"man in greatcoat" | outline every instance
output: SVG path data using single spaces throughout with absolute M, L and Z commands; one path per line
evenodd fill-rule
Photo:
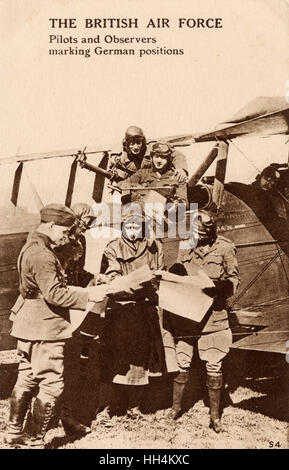
M 103 382 L 111 383 L 112 397 L 110 412 L 112 415 L 120 400 L 120 396 L 127 396 L 127 415 L 133 419 L 142 416 L 139 408 L 144 398 L 144 387 L 148 385 L 150 376 L 161 375 L 165 370 L 165 361 L 157 304 L 156 285 L 150 282 L 140 286 L 136 290 L 132 288 L 116 294 L 111 294 L 107 307 L 103 334 L 101 344 L 101 373 Z M 123 215 L 122 228 L 122 236 L 109 242 L 104 252 L 107 268 L 105 274 L 109 280 L 116 280 L 131 273 L 142 267 L 147 266 L 153 271 L 164 268 L 164 259 L 161 240 L 145 239 L 144 219 L 143 215 Z

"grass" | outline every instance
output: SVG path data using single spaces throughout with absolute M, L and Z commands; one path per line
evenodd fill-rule
M 209 410 L 203 400 L 202 375 L 197 361 L 193 366 L 189 385 L 185 398 L 185 413 L 176 421 L 171 421 L 165 418 L 165 410 L 170 404 L 171 391 L 168 381 L 156 382 L 152 387 L 154 395 L 149 402 L 155 404 L 156 409 L 144 415 L 145 419 L 133 420 L 123 416 L 112 417 L 112 428 L 91 419 L 97 402 L 98 378 L 89 372 L 87 384 L 80 385 L 73 358 L 74 370 L 73 379 L 76 383 L 68 388 L 74 391 L 73 399 L 76 404 L 76 415 L 84 421 L 91 423 L 92 432 L 83 438 L 73 440 L 66 437 L 61 425 L 50 430 L 46 437 L 47 447 L 65 449 L 267 449 L 272 448 L 288 449 L 288 439 L 288 366 L 283 357 L 279 355 L 237 351 L 232 351 L 228 361 L 224 366 L 224 371 L 227 378 L 226 392 L 227 402 L 222 415 L 223 432 L 217 435 L 209 426 Z M 15 352 L 1 353 L 0 370 L 0 380 L 6 377 L 9 390 L 0 387 L 0 430 L 4 430 L 8 419 L 9 409 L 8 392 L 11 393 L 11 374 L 16 377 Z M 95 358 L 92 353 L 91 366 L 95 364 Z M 0 440 L 0 448 L 5 448 L 5 444 Z

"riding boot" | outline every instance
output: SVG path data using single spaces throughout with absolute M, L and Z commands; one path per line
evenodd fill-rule
M 179 372 L 179 373 L 175 378 L 173 382 L 173 404 L 171 409 L 167 417 L 171 419 L 176 420 L 180 417 L 182 408 L 182 400 L 185 387 L 189 377 L 189 371 L 184 371 L 186 372 Z
M 91 429 L 87 426 L 78 421 L 73 415 L 72 411 L 69 407 L 64 405 L 61 411 L 61 422 L 63 426 L 64 430 L 67 435 L 85 435 L 91 432 Z
M 30 443 L 32 447 L 44 448 L 44 438 L 55 410 L 56 406 L 56 401 L 47 402 L 43 402 L 42 400 L 37 397 L 34 403 L 32 419 L 32 435 Z
M 18 444 L 23 445 L 27 445 L 27 439 L 24 435 L 23 430 L 24 426 L 24 422 L 26 414 L 29 409 L 33 394 L 33 392 L 14 388 L 11 395 L 10 404 L 10 414 L 8 427 L 7 431 L 4 436 L 4 442 L 11 445 L 16 445 Z
M 124 387 L 117 384 L 106 382 L 100 382 L 100 385 L 98 406 L 96 410 L 96 425 L 102 425 L 105 427 L 112 427 L 114 426 L 119 409 L 119 397 L 118 395 L 119 387 Z
M 216 376 L 211 375 L 207 373 L 207 379 L 206 384 L 208 389 L 210 408 L 210 427 L 212 427 L 217 434 L 221 431 L 221 423 L 219 410 L 220 404 L 220 399 L 222 384 L 222 375 L 220 374 Z

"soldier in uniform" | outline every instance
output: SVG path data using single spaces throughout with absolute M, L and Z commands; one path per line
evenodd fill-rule
M 76 217 L 76 221 L 73 232 L 70 235 L 70 242 L 66 245 L 55 248 L 55 252 L 60 260 L 66 274 L 68 284 L 82 287 L 86 287 L 95 275 L 89 272 L 84 269 L 86 252 L 86 244 L 85 233 L 95 219 L 95 217 L 89 204 L 83 203 L 77 203 L 72 206 L 72 210 Z
M 127 398 L 127 415 L 132 418 L 142 417 L 139 407 L 143 398 L 144 386 L 148 385 L 150 375 L 161 375 L 165 366 L 165 362 L 157 306 L 156 290 L 151 282 L 135 290 L 129 289 L 125 292 L 110 296 L 106 312 L 104 329 L 101 344 L 101 371 L 103 382 L 112 383 L 112 401 L 110 411 L 113 415 L 121 396 Z M 122 237 L 109 242 L 104 252 L 107 263 L 106 275 L 111 280 L 128 274 L 143 266 L 148 265 L 151 270 L 163 269 L 164 261 L 161 240 L 149 240 L 144 237 L 144 218 L 140 215 L 128 216 L 123 218 L 122 229 Z
M 270 204 L 279 218 L 288 222 L 289 216 L 289 187 L 288 168 L 287 164 L 277 164 L 275 163 L 263 169 L 260 175 L 258 175 L 250 187 L 258 189 L 265 193 L 265 201 Z
M 86 250 L 86 245 L 85 232 L 89 229 L 95 218 L 90 205 L 85 203 L 77 203 L 72 206 L 72 210 L 77 219 L 71 234 L 69 243 L 63 246 L 56 247 L 54 251 L 59 259 L 65 272 L 67 284 L 73 286 L 87 287 L 89 285 L 94 285 L 94 274 L 85 270 Z M 88 357 L 88 353 L 91 340 L 95 337 L 98 326 L 100 320 L 99 316 L 92 313 L 88 313 L 81 326 L 80 335 L 80 362 L 81 372 L 86 372 Z M 73 404 L 76 400 L 75 397 L 69 397 L 72 392 L 71 386 L 65 388 L 64 397 L 64 405 L 61 412 L 61 420 L 66 432 L 70 434 L 86 434 L 91 431 L 90 428 L 81 423 L 76 419 L 72 410 Z M 75 370 L 75 362 L 72 371 L 72 366 L 66 368 L 66 382 L 68 382 Z M 73 358 L 72 350 L 76 349 L 73 341 L 69 346 L 67 357 Z
M 261 173 L 257 175 L 254 181 L 250 184 L 234 183 L 230 183 L 230 192 L 247 204 L 253 211 L 261 222 L 270 233 L 274 239 L 286 242 L 289 236 L 289 198 L 288 169 L 284 169 L 284 165 L 274 163 L 264 168 Z M 286 243 L 284 243 L 281 248 L 286 250 Z
M 73 211 L 77 217 L 77 227 L 74 236 L 74 244 L 79 247 L 77 258 L 74 262 L 74 266 L 70 266 L 70 272 L 73 272 L 74 277 L 71 284 L 85 287 L 88 285 L 98 285 L 102 283 L 103 276 L 100 274 L 96 276 L 84 269 L 86 254 L 86 245 L 85 232 L 89 229 L 96 218 L 90 205 L 83 203 L 77 203 L 72 206 Z M 86 317 L 81 326 L 80 332 L 81 342 L 80 361 L 81 371 L 84 375 L 87 370 L 89 355 L 89 351 L 91 344 L 94 339 L 99 338 L 103 325 L 103 318 L 90 312 Z
M 187 187 L 186 182 L 179 183 L 174 168 L 172 158 L 174 151 L 172 147 L 165 142 L 159 141 L 152 145 L 150 154 L 151 160 L 151 167 L 139 169 L 131 176 L 118 184 L 122 190 L 122 203 L 138 202 L 148 216 L 150 214 L 150 236 L 153 236 L 154 231 L 153 227 L 154 219 L 159 223 L 158 229 L 156 226 L 156 234 L 163 223 L 166 232 L 169 228 L 170 222 L 175 232 L 177 208 L 178 204 L 183 204 L 183 209 L 182 214 L 184 217 L 187 204 Z M 163 208 L 158 217 L 154 212 L 148 213 L 153 207 L 154 202 L 158 201 L 154 195 L 151 199 L 149 195 L 150 190 L 158 192 L 163 198 Z M 151 208 L 145 208 L 148 201 L 152 204 Z M 157 209 L 155 205 L 155 210 L 159 210 L 161 206 Z M 178 216 L 180 216 L 181 212 L 179 211 Z
M 177 178 L 173 164 L 173 155 L 174 151 L 172 147 L 165 142 L 160 141 L 153 144 L 150 152 L 151 162 L 151 166 L 148 168 L 142 168 L 138 170 L 131 176 L 119 184 L 125 194 L 125 190 L 131 188 L 136 185 L 141 185 L 146 188 L 156 189 L 156 191 L 161 193 L 166 198 L 166 202 L 171 202 L 176 204 L 181 203 L 187 203 L 187 198 L 186 181 L 180 183 Z
M 75 214 L 68 208 L 60 204 L 51 204 L 42 208 L 40 212 L 41 222 L 37 229 L 30 234 L 18 258 L 18 265 L 20 288 L 20 292 L 24 300 L 15 316 L 11 334 L 18 339 L 17 345 L 20 357 L 17 380 L 11 395 L 9 424 L 5 437 L 5 442 L 11 445 L 19 444 L 43 447 L 44 439 L 49 423 L 64 389 L 63 374 L 64 352 L 66 341 L 72 335 L 72 329 L 69 320 L 69 308 L 85 310 L 87 305 L 88 301 L 100 301 L 104 296 L 104 291 L 100 292 L 100 287 L 81 288 L 75 289 L 67 285 L 64 271 L 59 260 L 52 248 L 68 243 L 70 233 L 75 223 Z M 28 441 L 23 432 L 23 425 L 26 413 L 35 394 L 32 416 L 32 438 Z
M 132 175 L 138 170 L 142 168 L 150 168 L 151 166 L 150 150 L 147 146 L 147 142 L 142 130 L 138 127 L 134 126 L 130 126 L 126 131 L 123 143 L 123 150 L 119 152 L 111 152 L 110 157 L 109 170 L 112 174 L 112 181 L 114 185 Z M 188 173 L 186 158 L 180 151 L 173 150 L 171 156 L 175 175 L 178 182 L 183 183 L 186 181 Z
M 191 237 L 192 244 L 191 248 L 187 246 L 183 248 L 181 243 L 178 258 L 178 263 L 170 270 L 178 274 L 186 275 L 194 274 L 196 265 L 203 268 L 205 272 L 213 281 L 215 286 L 210 288 L 204 289 L 206 293 L 214 298 L 213 304 L 200 324 L 195 324 L 189 320 L 174 316 L 169 316 L 170 328 L 176 342 L 176 356 L 180 371 L 174 380 L 173 405 L 170 415 L 173 419 L 177 419 L 181 412 L 181 404 L 184 388 L 187 381 L 194 347 L 198 348 L 200 359 L 205 362 L 207 377 L 206 383 L 208 390 L 210 406 L 210 425 L 216 432 L 220 432 L 221 426 L 219 411 L 220 397 L 222 385 L 222 361 L 228 353 L 232 342 L 232 334 L 229 326 L 226 299 L 235 293 L 239 283 L 238 267 L 235 248 L 232 242 L 216 233 L 216 224 L 210 215 L 202 209 L 198 214 L 198 244 L 195 248 Z

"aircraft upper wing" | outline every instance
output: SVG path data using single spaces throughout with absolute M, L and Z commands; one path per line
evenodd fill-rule
M 261 96 L 255 98 L 242 108 L 229 119 L 223 122 L 226 123 L 238 123 L 269 114 L 276 113 L 289 108 L 289 104 L 284 97 L 265 97 Z
M 0 164 L 23 162 L 40 160 L 52 158 L 72 157 L 76 155 L 83 150 L 80 146 L 79 148 L 69 149 L 70 150 L 51 151 L 39 153 L 28 154 L 12 156 L 13 157 L 5 157 L 0 159 Z M 85 154 L 88 155 L 106 152 L 110 152 L 110 148 L 96 147 L 85 147 Z
M 230 119 L 222 123 L 214 130 L 208 133 L 193 134 L 181 135 L 173 137 L 168 137 L 167 141 L 173 145 L 190 145 L 195 142 L 200 142 L 230 139 L 244 135 L 261 135 L 265 136 L 279 134 L 289 134 L 289 104 L 284 97 L 257 97 L 237 113 Z
M 284 97 L 257 97 L 244 107 L 230 119 L 222 123 L 215 129 L 207 133 L 189 134 L 185 134 L 174 136 L 165 137 L 160 138 L 174 146 L 188 146 L 194 143 L 219 140 L 226 140 L 245 135 L 261 135 L 265 136 L 279 134 L 289 134 L 289 104 Z M 5 158 L 0 159 L 0 164 L 31 161 L 44 159 L 74 156 L 83 149 L 74 149 L 42 153 L 22 155 Z M 85 154 L 87 155 L 106 152 L 110 152 L 114 148 L 110 145 L 108 148 L 98 147 L 89 147 L 85 148 Z M 148 143 L 156 141 L 156 139 L 148 139 Z

